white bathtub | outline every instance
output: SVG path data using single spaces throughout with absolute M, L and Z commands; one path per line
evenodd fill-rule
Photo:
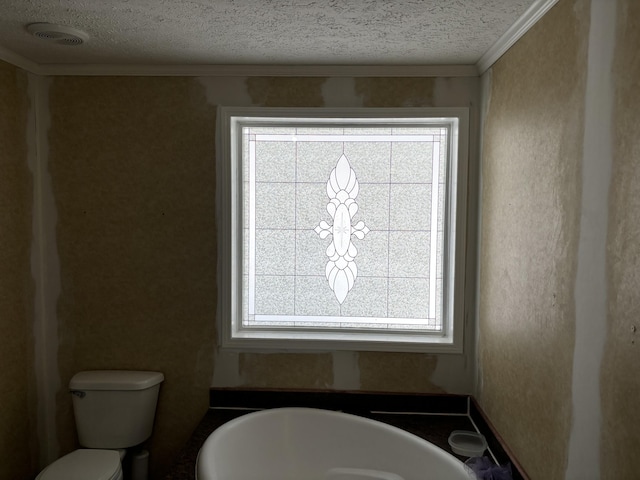
M 282 408 L 251 413 L 233 420 L 214 431 L 204 443 L 199 453 L 196 467 L 198 480 L 467 480 L 476 478 L 458 459 L 436 446 L 408 432 L 383 423 L 344 413 L 306 408 Z

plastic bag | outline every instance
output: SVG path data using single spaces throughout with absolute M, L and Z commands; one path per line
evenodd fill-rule
M 483 456 L 485 457 L 473 457 L 468 459 L 465 463 L 475 474 L 478 480 L 513 480 L 511 466 L 508 462 L 505 466 L 495 465 L 489 457 Z

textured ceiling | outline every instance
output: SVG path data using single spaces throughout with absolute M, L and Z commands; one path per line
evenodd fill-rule
M 376 65 L 419 65 L 474 64 L 527 9 L 535 0 L 0 0 L 0 47 L 40 64 L 64 63 L 117 64 L 183 64 Z M 35 22 L 49 22 L 82 29 L 90 35 L 89 41 L 81 46 L 65 47 L 38 40 L 26 32 L 25 25 Z

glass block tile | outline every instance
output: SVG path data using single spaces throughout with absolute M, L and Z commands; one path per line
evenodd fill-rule
M 433 144 L 430 142 L 394 142 L 392 147 L 391 182 L 414 183 L 432 183 L 432 164 Z
M 432 330 L 430 331 L 437 330 L 430 324 L 425 322 L 420 324 L 390 324 L 390 328 L 393 329 L 402 330 L 423 331 Z
M 241 171 L 242 179 L 243 182 L 248 182 L 250 178 L 249 175 L 250 158 L 249 155 L 249 135 L 243 135 L 242 142 L 242 159 L 240 167 Z
M 370 231 L 362 242 L 355 238 L 354 243 L 358 251 L 358 255 L 356 260 L 358 271 L 358 278 L 375 276 L 378 277 L 386 277 L 388 273 L 388 237 L 389 233 L 386 231 Z
M 443 228 L 445 189 L 446 130 L 439 128 L 318 127 L 251 127 L 252 137 L 243 134 L 243 151 L 248 152 L 249 139 L 259 135 L 291 135 L 291 140 L 273 137 L 256 139 L 256 182 L 251 193 L 255 194 L 256 255 L 255 315 L 270 315 L 265 323 L 248 314 L 248 275 L 243 275 L 243 317 L 253 324 L 283 325 L 277 316 L 288 315 L 286 324 L 338 328 L 363 328 L 365 323 L 354 321 L 353 317 L 371 318 L 369 328 L 420 330 L 439 327 L 442 315 Z M 351 238 L 358 251 L 356 262 L 358 273 L 355 286 L 340 306 L 325 277 L 327 258 L 325 252 L 332 236 L 321 239 L 313 229 L 322 221 L 333 223 L 326 209 L 328 201 L 325 185 L 343 151 L 361 186 L 356 201 L 360 210 L 352 217 L 352 226 L 361 220 L 370 230 L 364 239 Z M 431 314 L 437 311 L 436 318 L 429 319 L 429 277 L 431 226 L 432 159 L 434 142 L 439 146 L 441 164 L 439 170 L 436 273 L 437 306 L 431 305 Z M 434 141 L 395 141 L 375 142 L 365 139 L 367 135 L 434 135 Z M 426 318 L 416 324 L 376 323 L 388 314 L 395 319 Z M 323 136 L 343 134 L 359 135 L 363 141 L 327 141 Z M 248 234 L 248 202 L 243 207 L 243 231 Z M 248 242 L 243 238 L 243 266 L 248 269 Z M 296 134 L 317 136 L 311 141 L 295 141 Z M 248 185 L 248 169 L 242 167 L 243 186 Z M 290 317 L 298 315 L 301 321 L 290 322 Z M 248 165 L 248 153 L 242 161 Z
M 297 181 L 302 182 L 317 182 L 325 185 L 329 179 L 330 174 L 343 152 L 343 142 L 297 142 Z
M 294 315 L 294 276 L 256 276 L 255 287 L 255 311 L 256 315 Z
M 329 197 L 327 196 L 326 181 L 322 183 L 298 183 L 297 188 L 296 213 L 296 227 L 299 229 L 307 229 L 312 230 L 323 220 L 331 224 L 331 217 L 327 211 L 326 206 L 329 201 Z
M 376 323 L 354 322 L 344 322 L 340 324 L 340 328 L 361 329 L 371 328 L 378 329 L 387 329 L 390 325 L 382 323 L 380 324 Z
M 443 305 L 443 283 L 442 279 L 437 279 L 436 282 L 436 320 L 439 324 L 441 322 Z
M 431 184 L 392 184 L 390 188 L 391 192 L 390 209 L 390 230 L 426 230 L 431 228 Z
M 249 228 L 250 202 L 249 200 L 250 196 L 250 186 L 249 182 L 243 182 L 243 192 L 242 213 L 243 221 L 242 219 L 243 228 Z
M 429 278 L 430 240 L 430 234 L 427 232 L 389 232 L 389 277 L 410 277 Z
M 248 275 L 243 275 L 242 282 L 242 315 L 243 323 L 247 319 L 249 314 L 248 295 L 249 283 L 249 279 Z
M 437 229 L 438 231 L 442 231 L 444 227 L 444 205 L 445 191 L 444 185 L 440 185 L 438 193 L 438 205 L 437 220 L 438 218 Z
M 328 258 L 325 253 L 327 248 L 331 242 L 331 238 L 320 239 L 318 235 L 312 230 L 298 230 L 296 233 L 296 259 L 295 266 L 297 275 L 324 275 Z
M 305 320 L 304 317 L 298 317 L 294 325 L 298 327 L 319 328 L 334 328 L 340 325 L 335 322 L 322 322 L 315 320 Z
M 389 317 L 396 318 L 427 318 L 429 310 L 429 280 L 426 278 L 391 278 L 389 281 Z
M 360 183 L 388 183 L 391 154 L 391 142 L 344 142 L 344 153 L 355 172 Z
M 250 233 L 248 229 L 244 229 L 243 232 L 242 245 L 243 273 L 249 273 L 249 235 Z
M 370 230 L 387 230 L 389 227 L 389 185 L 367 184 L 360 184 L 359 192 L 356 201 L 358 205 L 358 211 L 354 217 L 354 222 L 363 221 Z
M 276 229 L 280 228 L 293 229 L 295 225 L 295 185 L 284 183 L 258 183 L 256 186 L 256 219 L 256 228 L 265 228 Z
M 280 327 L 291 327 L 295 326 L 295 322 L 291 321 L 282 321 L 262 320 L 259 319 L 255 320 L 251 320 L 246 323 L 250 326 L 265 327 L 269 326 Z
M 279 134 L 277 135 L 285 134 L 289 134 L 294 135 L 296 131 L 296 127 L 279 127 L 267 126 L 265 127 L 248 127 L 251 134 Z
M 385 317 L 387 312 L 387 279 L 383 278 L 366 278 L 359 275 L 352 290 L 349 293 L 342 305 L 341 316 L 368 317 Z
M 392 133 L 392 129 L 385 127 L 358 127 L 354 128 L 344 128 L 344 135 L 387 135 Z
M 257 275 L 293 275 L 295 272 L 295 231 L 291 230 L 256 230 L 256 238 L 255 242 L 256 252 L 255 267 Z
M 256 159 L 255 163 L 256 177 L 256 182 L 295 182 L 295 170 L 296 146 L 294 142 L 256 142 Z
M 394 127 L 391 132 L 395 135 L 440 135 L 441 128 L 426 127 L 422 128 L 414 127 Z
M 313 135 L 342 135 L 344 130 L 342 127 L 296 127 L 296 134 Z
M 340 311 L 340 307 L 330 286 L 324 275 L 320 276 L 300 276 L 296 277 L 296 292 L 295 307 L 296 315 L 325 316 L 338 316 Z
M 443 136 L 440 145 L 440 164 L 438 172 L 439 176 L 439 183 L 443 184 L 446 180 L 447 164 L 446 160 L 447 152 L 446 137 Z
M 437 234 L 437 242 L 436 265 L 436 274 L 437 278 L 442 278 L 443 268 L 444 251 L 443 232 L 440 230 Z

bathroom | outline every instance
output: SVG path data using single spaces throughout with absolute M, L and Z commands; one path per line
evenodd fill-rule
M 263 76 L 63 76 L 30 74 L 9 58 L 0 63 L 0 220 L 3 232 L 0 334 L 0 480 L 32 479 L 43 466 L 77 446 L 67 383 L 77 371 L 95 369 L 158 370 L 164 374 L 151 448 L 151 478 L 162 478 L 206 411 L 210 386 L 229 386 L 473 394 L 532 479 L 637 479 L 634 453 L 640 450 L 640 414 L 635 406 L 640 395 L 640 363 L 636 334 L 640 281 L 640 101 L 636 93 L 640 85 L 640 5 L 635 0 L 561 0 L 482 76 L 270 76 L 267 69 Z M 465 106 L 471 113 L 470 207 L 469 234 L 467 261 L 477 273 L 465 293 L 465 351 L 463 355 L 365 352 L 272 353 L 233 353 L 216 349 L 217 251 L 214 159 L 216 104 L 279 106 Z

